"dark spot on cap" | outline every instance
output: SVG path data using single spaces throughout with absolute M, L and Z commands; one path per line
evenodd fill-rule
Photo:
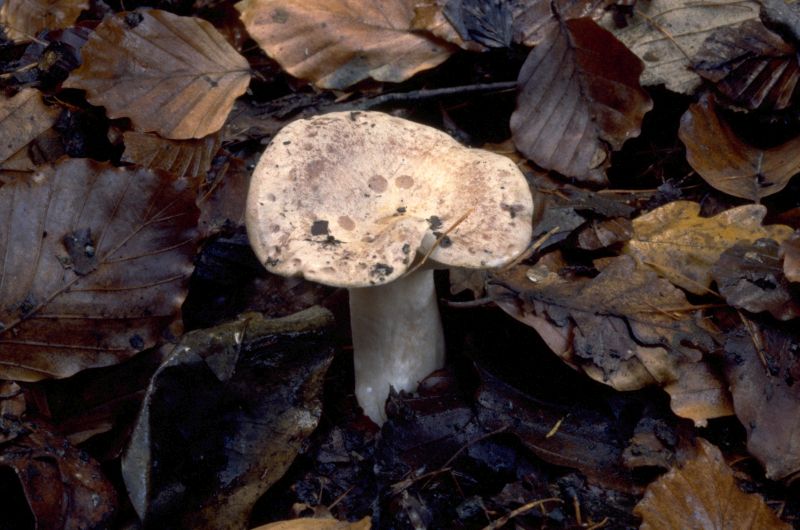
M 400 175 L 395 181 L 396 186 L 402 189 L 407 189 L 413 186 L 414 182 L 413 176 L 405 175 Z
M 265 264 L 268 266 L 273 267 L 279 264 L 280 263 L 280 259 L 276 258 L 271 258 L 271 257 L 266 259 Z
M 287 140 L 288 141 L 284 141 L 283 144 L 284 145 L 290 145 L 291 143 L 291 141 Z
M 398 207 L 396 210 L 396 211 L 398 214 L 402 214 L 406 213 L 407 209 L 406 207 Z
M 442 221 L 439 217 L 434 215 L 427 219 L 426 219 L 429 224 L 430 229 L 432 230 L 436 230 L 442 227 L 443 225 Z
M 410 245 L 407 243 L 402 246 L 402 252 L 405 254 L 409 254 L 410 252 Z
M 501 203 L 500 208 L 508 212 L 512 219 L 514 219 L 518 213 L 524 210 L 524 206 L 520 204 L 516 204 L 510 205 L 503 203 Z
M 322 235 L 326 235 L 329 233 L 328 228 L 328 220 L 318 220 L 314 221 L 311 227 L 311 235 L 316 236 Z
M 372 190 L 376 192 L 383 192 L 387 189 L 388 185 L 388 181 L 383 177 L 379 175 L 373 175 L 368 181 L 368 187 Z
M 370 271 L 370 275 L 378 277 L 378 281 L 384 281 L 386 276 L 390 275 L 393 271 L 393 267 L 383 263 L 376 263 Z
M 451 246 L 452 246 L 452 240 L 448 237 L 450 236 L 443 236 L 439 242 L 439 246 L 443 248 L 447 248 Z

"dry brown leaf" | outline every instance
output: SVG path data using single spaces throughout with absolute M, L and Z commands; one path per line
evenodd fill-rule
M 195 140 L 169 140 L 152 134 L 129 131 L 123 134 L 125 149 L 122 155 L 122 161 L 134 163 L 149 169 L 159 169 L 167 171 L 178 177 L 186 177 L 194 181 L 207 173 L 211 165 L 212 159 L 221 146 L 221 138 L 219 133 L 215 133 L 203 138 Z
M 421 0 L 414 5 L 414 17 L 411 23 L 411 29 L 419 31 L 426 31 L 431 33 L 437 37 L 461 48 L 472 51 L 482 51 L 486 49 L 483 46 L 475 42 L 464 40 L 445 16 L 443 12 L 443 8 L 448 0 Z
M 717 114 L 713 97 L 705 94 L 697 104 L 691 105 L 681 119 L 679 137 L 686 146 L 686 156 L 690 164 L 708 184 L 727 194 L 755 201 L 780 191 L 787 185 L 792 176 L 800 171 L 800 137 L 796 137 L 782 145 L 766 149 L 757 148 L 744 143 L 729 126 L 720 120 Z
M 250 80 L 249 66 L 246 60 L 233 49 L 210 23 L 199 18 L 179 16 L 155 9 L 147 9 L 134 12 L 120 13 L 106 19 L 96 29 L 82 49 L 83 65 L 71 73 L 63 86 L 86 90 L 89 103 L 105 107 L 110 118 L 130 117 L 135 130 L 156 132 L 163 137 L 173 139 L 201 138 L 219 130 L 232 109 L 234 100 L 246 90 Z
M 53 125 L 60 112 L 60 108 L 45 104 L 38 89 L 26 88 L 10 98 L 0 98 L 0 162 L 4 162 Z
M 691 306 L 681 291 L 626 256 L 614 259 L 596 278 L 568 281 L 539 265 L 530 268 L 521 266 L 493 275 L 488 291 L 491 298 L 511 315 L 535 328 L 552 349 L 568 363 L 581 369 L 594 379 L 620 390 L 633 390 L 652 384 L 668 384 L 677 381 L 681 375 L 677 367 L 683 363 L 693 367 L 702 359 L 702 352 L 714 348 L 714 342 L 711 336 L 694 322 Z M 724 390 L 721 385 L 709 380 L 702 388 Z M 708 403 L 724 403 L 724 397 L 708 400 L 708 396 L 697 396 Z M 717 416 L 730 414 L 730 408 L 715 407 Z M 713 416 L 693 417 L 697 422 Z M 690 410 L 684 399 L 681 410 Z
M 676 92 L 691 93 L 700 83 L 700 77 L 690 69 L 691 61 L 707 37 L 720 27 L 734 27 L 745 21 L 759 18 L 759 3 L 751 0 L 651 0 L 637 3 L 633 16 L 625 28 L 617 27 L 612 13 L 608 13 L 601 23 L 616 35 L 629 49 L 643 60 L 646 66 L 641 79 L 642 85 L 665 84 L 667 88 Z
M 5 27 L 7 35 L 14 40 L 29 40 L 36 36 L 41 30 L 49 29 L 66 28 L 75 22 L 82 11 L 89 8 L 89 0 L 6 0 L 0 8 L 0 23 Z
M 702 362 L 703 363 L 679 364 L 676 368 L 677 377 L 675 381 L 666 385 L 664 389 L 670 396 L 670 407 L 677 416 L 690 419 L 698 426 L 705 426 L 708 419 L 734 415 L 734 409 L 727 383 L 715 366 Z
M 244 24 L 251 36 L 267 54 L 278 62 L 291 75 L 311 82 L 320 88 L 343 89 L 370 77 L 378 81 L 400 82 L 420 71 L 434 67 L 446 60 L 455 49 L 448 44 L 411 29 L 414 16 L 415 0 L 384 0 L 380 2 L 369 0 L 244 0 L 236 4 Z
M 747 447 L 749 452 L 764 465 L 767 477 L 778 480 L 796 477 L 800 469 L 800 388 L 797 382 L 800 378 L 800 364 L 797 360 L 797 345 L 800 341 L 796 324 L 778 324 L 771 320 L 752 321 L 742 315 L 743 325 L 729 333 L 724 347 L 725 359 L 725 372 L 731 388 L 736 414 L 747 433 Z
M 276 522 L 254 528 L 251 530 L 369 530 L 372 526 L 370 517 L 366 517 L 356 522 L 339 521 L 335 519 L 305 518 Z
M 785 109 L 789 104 L 800 77 L 800 68 L 795 47 L 787 43 L 777 34 L 769 30 L 758 20 L 748 20 L 736 27 L 726 26 L 718 29 L 708 37 L 693 60 L 693 68 L 700 75 L 716 84 L 716 89 L 737 105 L 750 109 L 762 107 L 772 110 Z
M 695 455 L 649 485 L 643 499 L 635 506 L 634 513 L 643 519 L 641 530 L 711 529 L 764 530 L 790 530 L 791 526 L 781 521 L 759 495 L 744 493 L 737 487 L 732 470 L 725 462 L 719 449 L 703 439 L 698 439 Z
M 638 83 L 642 63 L 608 32 L 586 17 L 553 25 L 542 43 L 531 52 L 521 69 L 518 80 L 520 87 L 516 110 L 511 117 L 510 125 L 515 145 L 527 157 L 540 166 L 583 181 L 605 183 L 604 168 L 610 164 L 610 149 L 619 149 L 627 139 L 638 135 L 643 115 L 652 108 L 652 101 Z
M 788 226 L 780 225 L 761 226 L 767 209 L 760 205 L 746 205 L 730 209 L 712 217 L 705 218 L 699 217 L 700 205 L 689 201 L 674 201 L 647 213 L 633 220 L 634 235 L 622 251 L 633 256 L 676 285 L 694 294 L 708 294 L 711 281 L 711 268 L 725 250 L 740 242 L 752 242 L 760 238 L 771 238 L 781 242 L 793 232 Z
M 183 298 L 196 248 L 195 229 L 198 214 L 192 190 L 181 180 L 143 170 L 125 170 L 86 160 L 70 159 L 36 175 L 33 183 L 9 183 L 0 188 L 0 210 L 3 216 L 0 233 L 0 372 L 3 378 L 32 381 L 48 377 L 66 377 L 84 368 L 112 365 L 157 342 L 162 330 L 174 320 Z

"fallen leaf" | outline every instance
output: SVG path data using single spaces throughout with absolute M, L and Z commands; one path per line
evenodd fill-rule
M 607 7 L 614 2 L 607 0 L 557 0 L 553 1 L 541 0 L 511 0 L 513 38 L 514 42 L 530 47 L 537 46 L 545 37 L 550 28 L 561 20 L 588 17 L 599 21 Z
M 329 333 L 333 320 L 331 313 L 318 306 L 287 317 L 270 320 L 257 313 L 249 313 L 232 322 L 186 334 L 153 376 L 128 448 L 122 459 L 122 473 L 134 507 L 146 526 L 156 528 L 239 530 L 246 527 L 252 507 L 262 494 L 286 472 L 306 439 L 316 427 L 322 411 L 321 396 L 325 373 L 334 355 Z
M 22 421 L 22 417 L 25 412 L 27 407 L 25 395 L 22 389 L 16 382 L 10 381 L 0 381 L 0 444 L 10 441 L 21 435 L 27 434 L 27 430 Z
M 411 29 L 415 2 L 411 0 L 385 0 L 378 3 L 366 0 L 244 0 L 234 5 L 241 13 L 241 19 L 251 36 L 267 54 L 278 62 L 291 75 L 309 81 L 321 88 L 343 89 L 370 77 L 378 81 L 399 82 L 409 78 L 420 71 L 432 68 L 446 60 L 455 49 L 448 44 Z
M 800 415 L 796 414 L 800 406 L 800 365 L 797 360 L 800 341 L 796 325 L 775 323 L 766 319 L 752 320 L 742 315 L 742 325 L 729 332 L 724 346 L 725 372 L 730 385 L 736 414 L 747 433 L 747 447 L 749 452 L 764 465 L 767 477 L 774 480 L 786 479 L 797 475 L 800 470 Z
M 800 282 L 800 232 L 796 231 L 781 244 L 781 249 L 784 259 L 783 265 L 784 273 L 787 279 L 792 282 Z
M 516 389 L 484 370 L 479 370 L 482 384 L 477 393 L 477 415 L 481 425 L 490 430 L 507 430 L 517 435 L 525 446 L 545 461 L 555 465 L 578 469 L 593 481 L 609 488 L 623 490 L 636 489 L 627 470 L 621 465 L 626 439 L 612 427 L 614 419 L 584 407 L 564 406 L 535 399 Z
M 670 408 L 678 417 L 691 419 L 696 427 L 706 427 L 708 419 L 735 415 L 733 403 L 727 382 L 716 365 L 708 362 L 684 363 L 676 365 L 676 377 L 674 381 L 664 386 L 664 391 L 670 395 Z
M 194 192 L 181 180 L 139 169 L 129 170 L 81 159 L 68 159 L 51 170 L 39 172 L 31 183 L 14 182 L 0 187 L 0 210 L 5 218 L 0 231 L 0 348 L 0 372 L 4 378 L 31 381 L 49 377 L 66 377 L 86 368 L 112 365 L 157 342 L 163 329 L 174 320 L 182 302 L 196 249 L 195 228 L 198 213 L 194 205 Z
M 795 47 L 787 43 L 777 34 L 769 30 L 758 20 L 748 20 L 736 27 L 725 26 L 714 31 L 705 41 L 693 59 L 693 69 L 704 78 L 714 82 L 717 90 L 737 105 L 749 109 L 764 108 L 768 110 L 780 110 L 789 106 L 800 75 L 800 68 Z
M 0 446 L 0 467 L 10 468 L 17 476 L 36 522 L 36 529 L 76 529 L 99 530 L 111 527 L 117 507 L 117 494 L 111 482 L 105 477 L 100 464 L 83 451 L 74 447 L 62 437 L 53 434 L 53 429 L 41 418 L 32 417 L 23 419 L 24 434 Z M 4 504 L 4 518 L 7 510 L 15 507 Z
M 272 523 L 254 528 L 251 530 L 369 530 L 372 526 L 370 517 L 366 517 L 356 522 L 339 521 L 335 519 L 321 518 L 302 518 Z
M 580 180 L 599 184 L 606 181 L 604 168 L 610 164 L 610 149 L 619 149 L 627 139 L 638 135 L 643 115 L 652 108 L 652 101 L 639 85 L 638 79 L 642 69 L 641 62 L 607 31 L 588 18 L 580 18 L 554 25 L 546 34 L 544 41 L 531 51 L 520 71 L 518 81 L 520 88 L 516 109 L 511 117 L 510 125 L 515 145 L 527 157 L 540 166 Z
M 695 323 L 692 315 L 693 307 L 682 292 L 630 258 L 622 256 L 615 259 L 595 278 L 567 281 L 546 268 L 521 266 L 495 274 L 489 284 L 489 296 L 502 308 L 519 320 L 534 327 L 553 350 L 568 363 L 579 368 L 592 378 L 619 390 L 634 390 L 648 385 L 673 383 L 679 379 L 678 365 L 685 364 L 692 366 L 701 361 L 703 352 L 714 348 L 714 339 Z M 729 410 L 716 409 L 719 415 L 730 414 Z M 705 388 L 715 388 L 710 382 Z
M 152 134 L 129 131 L 123 134 L 123 141 L 125 145 L 125 150 L 122 155 L 122 161 L 130 162 L 149 169 L 160 169 L 169 172 L 178 177 L 185 177 L 194 182 L 207 173 L 214 155 L 218 152 L 221 145 L 220 133 L 214 133 L 204 138 L 193 140 L 169 140 Z
M 778 320 L 789 320 L 800 315 L 800 304 L 792 291 L 789 281 L 785 278 L 780 261 L 778 243 L 770 239 L 760 239 L 752 243 L 740 243 L 726 250 L 712 269 L 712 277 L 716 282 L 720 293 L 730 306 L 756 313 L 768 311 Z
M 443 8 L 443 14 L 464 41 L 476 42 L 488 48 L 500 48 L 510 46 L 512 38 L 512 11 L 508 2 L 493 0 L 447 0 Z
M 643 519 L 641 530 L 672 530 L 681 528 L 775 530 L 790 530 L 791 526 L 781 521 L 759 495 L 744 493 L 737 487 L 732 469 L 726 464 L 719 449 L 703 439 L 697 439 L 696 454 L 649 485 L 643 498 L 635 508 L 634 513 Z
M 6 0 L 0 8 L 0 23 L 5 27 L 6 33 L 12 40 L 32 40 L 41 31 L 47 29 L 65 28 L 74 24 L 81 12 L 89 8 L 89 0 Z
M 145 9 L 140 11 L 119 13 L 104 20 L 96 29 L 82 49 L 83 65 L 72 72 L 63 87 L 86 90 L 89 103 L 105 107 L 109 118 L 129 117 L 136 131 L 156 132 L 163 137 L 173 139 L 202 138 L 220 129 L 231 110 L 235 99 L 246 91 L 250 78 L 249 65 L 208 21 L 192 17 L 183 17 L 155 9 Z
M 592 251 L 603 249 L 618 244 L 624 243 L 630 238 L 632 231 L 632 226 L 630 220 L 623 218 L 611 218 L 613 219 L 593 220 L 577 233 L 577 238 L 576 247 L 583 250 Z
M 39 91 L 32 88 L 26 88 L 10 98 L 0 98 L 0 162 L 6 161 L 21 150 L 38 136 L 53 126 L 61 110 L 59 107 L 45 104 Z
M 466 50 L 479 52 L 487 49 L 479 43 L 463 39 L 456 29 L 444 14 L 443 9 L 448 0 L 419 0 L 414 7 L 414 17 L 411 22 L 410 29 L 418 31 L 425 31 L 430 33 L 441 39 Z
M 708 294 L 712 279 L 710 270 L 725 250 L 740 242 L 752 242 L 760 238 L 771 238 L 781 242 L 793 232 L 790 227 L 782 225 L 761 226 L 767 209 L 760 205 L 747 205 L 733 208 L 711 217 L 699 217 L 700 205 L 690 201 L 674 201 L 649 212 L 633 220 L 634 235 L 622 251 L 631 255 L 676 285 L 694 294 Z
M 793 176 L 800 171 L 800 137 L 795 138 L 782 145 L 766 149 L 757 148 L 744 143 L 729 126 L 721 120 L 717 114 L 713 97 L 705 94 L 697 104 L 692 104 L 681 119 L 679 137 L 686 146 L 686 156 L 689 163 L 706 182 L 715 188 L 730 195 L 755 201 L 781 191 Z
M 720 27 L 735 27 L 745 21 L 759 18 L 759 3 L 751 0 L 652 0 L 638 3 L 626 27 L 621 28 L 615 23 L 613 14 L 609 12 L 602 21 L 602 25 L 607 28 L 634 53 L 646 63 L 641 80 L 643 86 L 663 84 L 672 91 L 688 94 L 700 85 L 700 77 L 690 69 L 692 59 L 709 36 Z

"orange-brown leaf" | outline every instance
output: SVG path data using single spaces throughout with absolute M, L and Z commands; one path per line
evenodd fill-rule
M 543 42 L 530 53 L 519 74 L 520 94 L 510 124 L 515 145 L 526 156 L 540 166 L 577 179 L 597 183 L 605 182 L 604 168 L 610 163 L 609 148 L 619 149 L 628 138 L 638 135 L 643 116 L 653 106 L 649 96 L 639 85 L 638 79 L 643 67 L 641 61 L 612 35 L 589 18 L 581 18 L 554 25 Z
M 85 368 L 112 365 L 157 342 L 162 330 L 174 320 L 183 298 L 196 247 L 195 229 L 198 213 L 194 203 L 194 193 L 180 180 L 176 181 L 164 173 L 156 174 L 142 169 L 128 170 L 79 159 L 69 159 L 49 171 L 40 172 L 33 183 L 9 183 L 0 188 L 0 373 L 4 379 L 29 380 L 68 376 Z
M 453 51 L 453 47 L 432 37 L 411 30 L 415 4 L 414 0 L 385 0 L 378 2 L 371 0 L 244 0 L 236 4 L 242 20 L 253 39 L 291 75 L 310 81 L 321 88 L 342 89 L 370 77 L 378 81 L 400 82 L 420 71 L 436 66 L 448 58 Z
M 149 169 L 159 169 L 170 172 L 177 177 L 185 177 L 195 180 L 206 174 L 210 167 L 212 159 L 219 149 L 221 144 L 220 134 L 216 133 L 204 138 L 193 140 L 169 140 L 152 134 L 129 131 L 123 134 L 125 149 L 122 156 L 122 160 L 134 163 Z
M 235 99 L 247 89 L 250 77 L 248 64 L 207 21 L 192 17 L 182 17 L 158 10 L 150 9 L 135 12 L 121 13 L 107 19 L 99 25 L 82 49 L 83 65 L 71 74 L 63 86 L 87 90 L 87 98 L 92 104 L 105 107 L 110 118 L 129 117 L 137 130 L 156 132 L 165 138 L 178 139 L 201 138 L 219 130 L 230 112 Z
M 779 110 L 788 107 L 800 76 L 800 70 L 795 47 L 787 43 L 777 34 L 769 30 L 758 20 L 749 20 L 737 27 L 724 26 L 716 30 L 705 42 L 694 59 L 693 69 L 703 77 L 715 83 L 718 90 L 738 105 L 751 109 L 762 107 Z
M 0 23 L 5 27 L 7 35 L 14 40 L 21 40 L 30 39 L 45 29 L 65 28 L 73 24 L 82 11 L 89 8 L 89 0 L 5 0 L 0 10 Z
M 644 497 L 634 509 L 634 513 L 643 519 L 641 530 L 668 530 L 698 528 L 708 529 L 771 530 L 790 530 L 790 525 L 782 522 L 769 508 L 760 496 L 743 493 L 736 485 L 732 470 L 725 462 L 718 448 L 704 440 L 698 439 L 697 454 L 678 468 L 674 468 L 666 474 L 648 486 Z
M 705 95 L 698 103 L 691 105 L 681 119 L 679 137 L 686 147 L 688 162 L 709 185 L 727 194 L 755 201 L 780 191 L 785 187 L 793 175 L 800 171 L 800 136 L 776 147 L 761 150 L 742 141 L 730 127 L 718 117 L 713 96 Z

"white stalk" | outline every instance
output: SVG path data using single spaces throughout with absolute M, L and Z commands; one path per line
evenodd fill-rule
M 434 285 L 433 269 L 422 269 L 384 285 L 349 289 L 352 336 L 354 352 L 355 382 L 355 391 L 358 402 L 367 416 L 380 425 L 386 420 L 385 403 L 391 387 L 397 390 L 414 391 L 421 380 L 433 371 L 443 366 L 445 357 L 444 338 Z

